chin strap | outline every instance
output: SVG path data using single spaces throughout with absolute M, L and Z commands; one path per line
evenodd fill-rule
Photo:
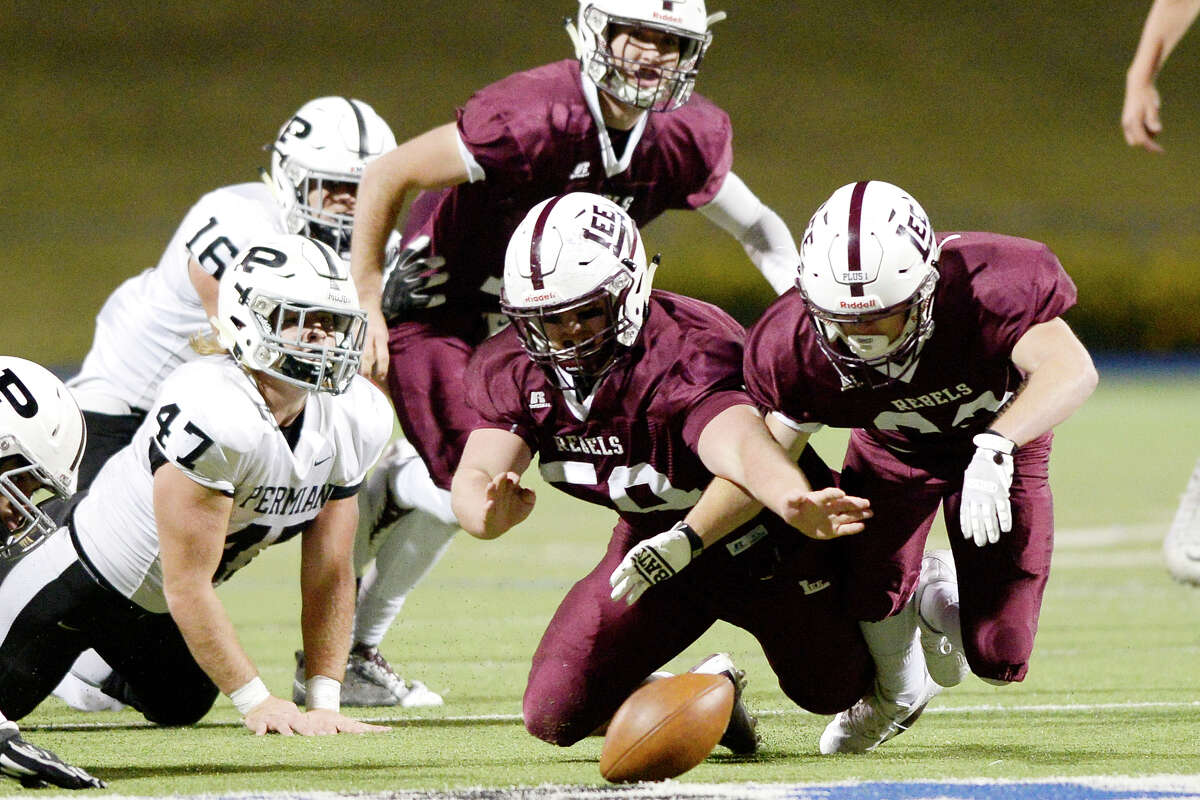
M 718 11 L 709 15 L 706 20 L 706 27 L 710 27 L 716 23 L 727 19 L 728 14 L 724 11 Z
M 584 48 L 581 36 L 575 23 L 570 17 L 564 17 L 563 24 L 566 32 L 572 43 L 576 58 L 582 59 L 584 54 Z

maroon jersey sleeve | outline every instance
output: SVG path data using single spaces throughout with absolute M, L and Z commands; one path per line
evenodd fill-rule
M 985 357 L 1007 359 L 1019 339 L 1033 326 L 1057 318 L 1074 305 L 1077 299 L 1077 289 L 1057 258 L 1045 244 L 1021 238 L 988 233 L 966 233 L 947 241 L 940 260 L 946 270 L 953 270 L 959 262 L 969 277 L 976 313 L 976 322 Z
M 720 189 L 732 165 L 732 127 L 728 114 L 704 97 L 694 94 L 686 105 L 672 112 L 652 114 L 643 144 L 657 149 L 663 168 L 660 178 L 664 185 L 674 187 L 679 194 L 669 205 L 673 207 L 695 209 L 710 202 Z
M 764 412 L 779 411 L 797 422 L 808 422 L 807 405 L 802 398 L 807 382 L 801 375 L 801 364 L 804 354 L 799 334 L 805 326 L 806 314 L 803 301 L 797 289 L 792 288 L 778 298 L 751 329 L 747 341 L 743 368 L 746 390 L 753 402 Z
M 713 419 L 729 407 L 752 404 L 742 387 L 742 359 L 745 330 L 723 310 L 704 302 L 665 292 L 655 292 L 654 312 L 668 316 L 673 324 L 667 330 L 654 325 L 656 341 L 651 344 L 653 358 L 674 361 L 665 383 L 669 386 L 671 405 L 683 419 L 682 432 L 683 441 L 696 452 L 700 434 Z
M 532 452 L 538 452 L 537 439 L 533 431 L 535 423 L 522 400 L 523 380 L 529 369 L 536 369 L 519 345 L 514 329 L 510 327 L 482 343 L 473 354 L 464 377 L 466 402 L 479 416 L 482 422 L 480 427 L 503 429 L 520 436 L 529 446 Z

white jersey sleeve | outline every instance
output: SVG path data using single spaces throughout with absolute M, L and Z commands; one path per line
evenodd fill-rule
M 354 378 L 338 404 L 342 413 L 348 415 L 347 424 L 335 427 L 340 440 L 334 443 L 338 456 L 331 475 L 330 483 L 341 487 L 357 489 L 364 479 L 367 472 L 378 459 L 391 437 L 393 426 L 393 412 L 390 402 L 384 393 L 368 380 L 360 375 Z
M 164 378 L 181 364 L 196 357 L 189 346 L 190 336 L 210 330 L 207 316 L 189 275 L 189 262 L 194 258 L 204 270 L 216 278 L 255 238 L 284 231 L 280 209 L 268 187 L 261 183 L 247 183 L 225 187 L 206 194 L 189 210 L 155 266 L 125 281 L 110 295 L 97 317 L 94 339 L 78 376 L 67 382 L 84 409 L 106 413 L 127 413 L 134 409 L 147 410 Z

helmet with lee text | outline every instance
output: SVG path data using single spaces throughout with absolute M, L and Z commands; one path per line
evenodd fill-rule
M 798 286 L 818 333 L 818 344 L 840 373 L 844 386 L 885 384 L 906 374 L 915 364 L 920 350 L 933 332 L 933 305 L 939 249 L 930 221 L 920 204 L 901 188 L 889 183 L 871 180 L 849 184 L 837 189 L 812 217 L 801 240 Z M 880 321 L 903 313 L 903 324 L 895 337 L 846 328 Z
M 506 253 L 500 306 L 512 321 L 526 353 L 537 363 L 591 384 L 609 370 L 621 354 L 635 343 L 646 318 L 656 257 L 649 265 L 637 225 L 620 206 L 600 195 L 581 192 L 552 197 L 531 209 L 512 235 Z
M 600 89 L 628 105 L 652 111 L 670 111 L 686 103 L 693 90 L 700 65 L 712 39 L 710 25 L 726 16 L 723 12 L 707 15 L 704 0 L 581 0 L 577 21 L 567 21 L 567 29 L 572 38 L 584 75 Z M 614 47 L 614 42 L 622 32 L 632 34 Z

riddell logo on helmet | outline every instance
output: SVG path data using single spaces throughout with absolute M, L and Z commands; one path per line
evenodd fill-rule
M 546 292 L 537 294 L 530 295 L 525 298 L 525 303 L 538 303 L 547 301 L 557 299 L 557 294 L 554 292 Z
M 870 299 L 850 301 L 846 300 L 839 300 L 838 304 L 838 308 L 842 310 L 868 310 L 881 307 L 875 298 Z

